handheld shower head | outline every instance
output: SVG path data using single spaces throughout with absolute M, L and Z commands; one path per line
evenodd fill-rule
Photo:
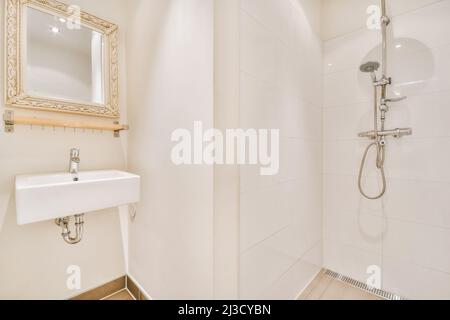
M 370 73 L 373 81 L 375 82 L 376 80 L 376 72 L 380 67 L 380 63 L 376 62 L 368 62 L 360 66 L 360 71 L 364 73 Z
M 361 72 L 368 73 L 376 72 L 379 69 L 380 65 L 378 62 L 368 62 L 362 65 L 361 64 L 360 70 Z

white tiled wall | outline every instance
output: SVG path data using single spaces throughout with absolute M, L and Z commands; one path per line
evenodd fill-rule
M 379 201 L 367 201 L 358 194 L 357 176 L 362 155 L 369 142 L 356 138 L 357 132 L 372 130 L 372 95 L 369 77 L 359 72 L 359 65 L 368 60 L 379 59 L 380 31 L 369 31 L 365 26 L 367 5 L 379 3 L 374 0 L 323 0 L 323 35 L 326 40 L 324 44 L 324 218 L 324 263 L 326 267 L 365 282 L 368 278 L 367 267 L 375 264 L 382 268 L 382 283 L 384 288 L 409 298 L 432 299 L 450 299 L 450 291 L 450 114 L 450 1 L 424 0 L 418 1 L 389 0 L 388 5 L 393 21 L 390 27 L 390 57 L 389 72 L 394 81 L 393 89 L 402 95 L 408 95 L 409 99 L 392 106 L 387 122 L 387 128 L 412 127 L 415 135 L 399 140 L 389 139 L 387 150 L 386 171 L 388 179 L 388 190 L 384 199 Z M 371 157 L 368 163 L 366 186 L 376 194 L 380 182 Z
M 155 299 L 212 299 L 214 286 L 213 278 L 214 168 L 209 166 L 176 166 L 170 161 L 173 145 L 170 140 L 172 133 L 179 128 L 192 129 L 194 121 L 201 121 L 207 129 L 213 127 L 214 111 L 214 44 L 213 40 L 214 5 L 212 0 L 159 0 L 155 1 L 129 1 L 130 17 L 128 29 L 127 57 L 129 98 L 128 105 L 130 127 L 128 169 L 142 176 L 142 198 L 137 207 L 139 214 L 135 223 L 130 224 L 129 274 Z
M 244 299 L 262 298 L 285 299 L 294 299 L 322 267 L 322 165 L 322 91 L 321 87 L 322 51 L 319 32 L 320 12 L 320 0 L 241 0 L 240 15 L 240 94 L 241 128 L 281 128 L 281 146 L 280 173 L 273 177 L 261 177 L 257 167 L 242 167 L 241 172 L 241 257 L 240 296 Z

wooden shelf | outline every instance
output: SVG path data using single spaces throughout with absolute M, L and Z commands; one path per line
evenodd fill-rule
M 7 110 L 3 116 L 5 127 L 5 131 L 8 133 L 14 133 L 14 125 L 26 125 L 46 127 L 61 128 L 81 129 L 92 130 L 109 131 L 114 132 L 114 137 L 120 137 L 120 131 L 129 130 L 129 125 L 122 125 L 117 122 L 113 124 L 109 125 L 105 124 L 98 124 L 79 121 L 70 121 L 47 119 L 31 117 L 19 117 L 15 116 L 13 111 Z

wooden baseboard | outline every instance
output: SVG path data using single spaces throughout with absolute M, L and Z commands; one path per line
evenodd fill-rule
M 136 300 L 146 301 L 150 299 L 140 290 L 138 285 L 130 278 L 132 277 L 127 276 L 127 288 Z
M 149 300 L 144 293 L 140 290 L 138 285 L 129 277 L 126 275 L 117 279 L 91 290 L 70 299 L 71 300 L 85 301 L 88 300 L 100 300 L 104 298 L 112 295 L 125 289 L 127 289 L 136 300 Z

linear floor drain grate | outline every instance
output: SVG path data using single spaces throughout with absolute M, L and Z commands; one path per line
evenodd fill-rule
M 340 281 L 348 284 L 359 289 L 363 290 L 367 292 L 375 295 L 381 298 L 388 300 L 407 300 L 407 299 L 398 295 L 388 292 L 384 290 L 374 288 L 370 288 L 368 285 L 361 282 L 345 276 L 336 272 L 326 269 L 325 271 L 325 275 L 326 275 Z

